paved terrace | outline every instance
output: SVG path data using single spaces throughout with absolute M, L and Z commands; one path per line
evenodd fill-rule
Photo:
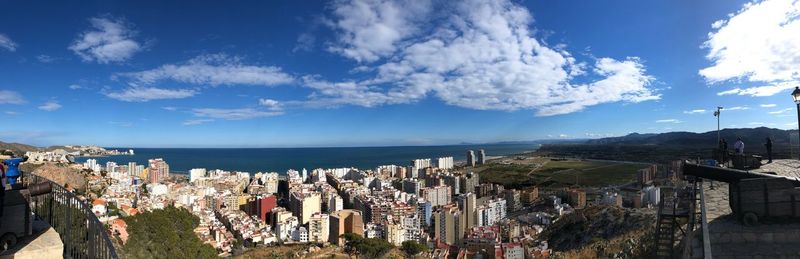
M 743 225 L 732 215 L 728 199 L 728 183 L 714 181 L 713 185 L 716 188 L 712 189 L 710 183 L 704 182 L 704 188 L 712 252 L 714 258 L 800 258 L 800 219 L 796 223 L 778 222 L 763 222 L 759 225 L 750 227 Z M 753 172 L 774 172 L 780 175 L 800 178 L 800 161 L 794 160 L 774 160 L 772 164 L 767 164 Z M 702 251 L 699 245 L 699 235 L 694 245 L 694 251 Z M 700 255 L 695 253 L 696 258 Z

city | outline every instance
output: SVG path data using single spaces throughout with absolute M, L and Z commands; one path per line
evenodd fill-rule
M 150 159 L 146 165 L 138 165 L 134 162 L 121 165 L 111 161 L 102 166 L 90 157 L 82 164 L 71 165 L 88 171 L 88 186 L 90 190 L 104 190 L 91 200 L 91 209 L 98 218 L 124 246 L 129 237 L 126 218 L 148 211 L 161 210 L 171 206 L 184 208 L 199 218 L 199 223 L 193 231 L 202 242 L 213 247 L 220 257 L 232 256 L 250 250 L 276 246 L 317 245 L 311 247 L 345 246 L 344 234 L 352 233 L 364 238 L 381 239 L 396 247 L 403 247 L 406 241 L 412 241 L 424 247 L 428 258 L 547 258 L 551 253 L 547 241 L 538 238 L 539 233 L 563 216 L 588 206 L 612 206 L 639 209 L 650 214 L 659 202 L 659 187 L 652 184 L 675 176 L 675 168 L 659 171 L 657 167 L 644 165 L 634 174 L 637 180 L 624 185 L 599 188 L 539 188 L 532 186 L 521 189 L 506 189 L 503 185 L 481 182 L 480 177 L 473 169 L 492 164 L 505 164 L 527 160 L 547 161 L 535 156 L 488 157 L 483 149 L 466 151 L 463 161 L 456 163 L 453 157 L 414 159 L 406 165 L 385 165 L 372 169 L 342 168 L 290 170 L 284 174 L 273 172 L 237 172 L 199 168 L 191 169 L 187 175 L 171 175 L 168 162 L 158 158 Z M 49 157 L 53 159 L 34 159 L 34 163 L 61 163 L 65 160 L 48 152 L 27 152 L 26 156 L 32 158 Z M 334 255 L 345 251 L 335 249 L 326 251 Z M 296 256 L 305 255 L 312 250 L 299 252 Z M 587 199 L 587 190 L 592 198 Z M 565 160 L 552 158 L 556 162 Z
M 528 259 L 539 258 L 800 258 L 800 48 L 800 0 L 649 1 L 503 0 L 150 1 L 110 0 L 94 2 L 0 0 L 0 216 L 0 258 L 310 258 Z

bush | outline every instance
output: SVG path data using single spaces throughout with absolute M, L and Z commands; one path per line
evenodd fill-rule
M 365 238 L 355 234 L 351 233 L 347 233 L 342 236 L 346 240 L 345 247 L 345 251 L 349 254 L 353 254 L 357 253 L 367 258 L 372 258 L 379 257 L 385 254 L 391 250 L 394 246 L 392 244 L 385 240 L 377 238 Z
M 421 252 L 426 252 L 428 251 L 428 247 L 415 241 L 405 241 L 402 243 L 401 250 L 404 252 L 410 257 L 418 254 Z

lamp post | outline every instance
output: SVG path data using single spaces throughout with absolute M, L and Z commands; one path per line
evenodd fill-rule
M 721 110 L 724 108 L 719 106 L 718 106 L 716 111 L 714 112 L 714 116 L 717 117 L 718 135 L 718 139 L 717 143 L 719 144 L 721 139 L 720 134 L 720 120 Z
M 792 93 L 791 94 L 794 102 L 796 103 L 798 112 L 798 125 L 800 128 L 800 87 L 796 87 Z M 799 140 L 800 138 L 800 133 L 799 135 Z M 797 144 L 800 145 L 800 143 Z

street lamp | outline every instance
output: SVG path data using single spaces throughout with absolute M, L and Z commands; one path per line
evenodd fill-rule
M 720 136 L 720 121 L 721 109 L 722 111 L 723 107 L 718 106 L 716 111 L 714 112 L 714 116 L 717 117 L 717 124 L 718 128 L 717 132 L 718 134 L 718 138 L 717 143 L 719 144 L 721 139 Z
M 792 93 L 791 94 L 794 102 L 796 103 L 798 112 L 798 125 L 800 128 L 800 87 L 796 87 Z M 800 133 L 799 135 L 799 140 L 800 138 Z

